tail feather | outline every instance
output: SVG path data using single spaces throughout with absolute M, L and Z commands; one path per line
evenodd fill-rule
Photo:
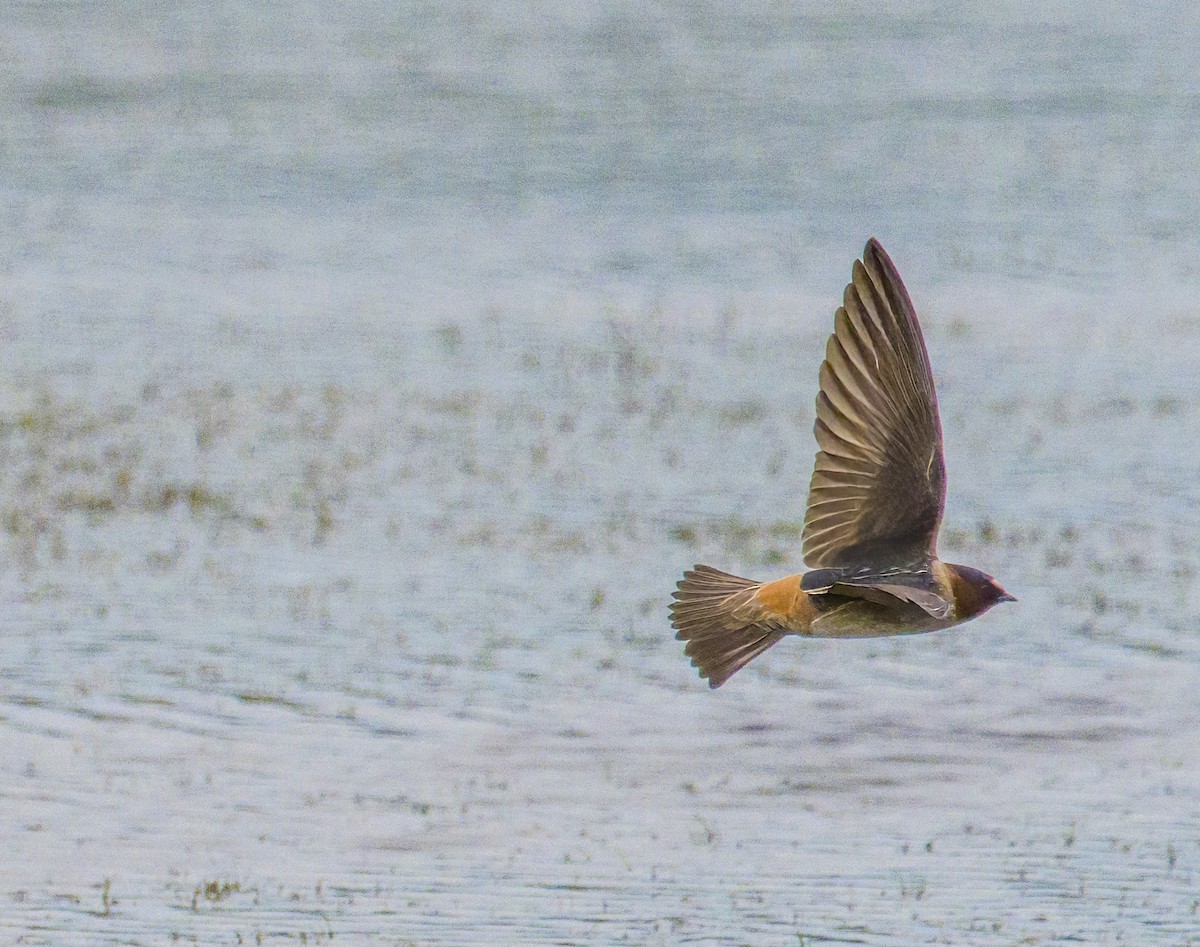
M 763 613 L 754 596 L 761 583 L 728 574 L 704 565 L 685 572 L 670 608 L 673 626 L 677 631 L 677 639 L 688 642 L 684 651 L 703 678 L 707 678 L 712 689 L 718 687 L 740 669 L 783 637 L 785 632 L 763 621 Z
M 783 632 L 770 632 L 758 627 L 747 629 L 748 635 L 744 642 L 701 668 L 701 676 L 708 676 L 710 687 L 714 688 L 719 686 L 752 660 L 784 637 Z M 699 667 L 694 657 L 693 664 Z

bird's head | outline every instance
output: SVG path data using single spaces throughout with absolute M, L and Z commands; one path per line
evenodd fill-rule
M 1001 602 L 1016 602 L 1016 598 L 1010 594 L 991 577 L 981 571 L 968 566 L 949 564 L 955 602 L 955 612 L 962 621 L 979 615 Z

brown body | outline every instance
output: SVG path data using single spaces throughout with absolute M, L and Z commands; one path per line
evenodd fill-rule
M 895 267 L 874 239 L 854 269 L 821 369 L 815 433 L 820 447 L 813 472 L 804 529 L 804 554 L 813 570 L 760 584 L 699 564 L 680 581 L 671 606 L 672 623 L 692 662 L 714 688 L 786 635 L 837 638 L 861 638 L 923 633 L 948 628 L 977 616 L 998 602 L 1014 600 L 990 576 L 970 567 L 943 563 L 935 553 L 945 494 L 941 431 L 931 370 L 916 315 Z
M 796 574 L 754 587 L 752 599 L 762 613 L 761 622 L 782 624 L 791 633 L 806 636 L 832 638 L 864 638 L 900 634 L 913 634 L 944 629 L 974 616 L 965 609 L 960 614 L 955 597 L 955 574 L 952 567 L 939 561 L 933 564 L 934 583 L 940 596 L 954 602 L 951 613 L 943 618 L 931 615 L 919 606 L 903 602 L 887 605 L 861 598 L 828 594 L 810 594 L 802 589 L 804 574 Z

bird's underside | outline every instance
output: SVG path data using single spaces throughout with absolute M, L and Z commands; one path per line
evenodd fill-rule
M 844 574 L 844 570 L 818 570 L 763 583 L 726 573 L 698 564 L 680 583 L 670 610 L 678 638 L 687 642 L 685 653 L 715 688 L 743 666 L 787 635 L 833 638 L 878 637 L 934 631 L 954 623 L 951 604 L 935 590 L 932 573 L 873 577 L 858 573 Z

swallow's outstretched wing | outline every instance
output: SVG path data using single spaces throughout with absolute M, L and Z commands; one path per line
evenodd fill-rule
M 913 305 L 893 263 L 875 239 L 867 243 L 862 262 L 856 260 L 821 368 L 815 432 L 819 448 L 812 477 L 803 538 L 803 555 L 812 568 L 872 565 L 884 570 L 900 565 L 919 568 L 936 553 L 936 538 L 944 504 L 945 478 L 940 421 L 930 364 Z

